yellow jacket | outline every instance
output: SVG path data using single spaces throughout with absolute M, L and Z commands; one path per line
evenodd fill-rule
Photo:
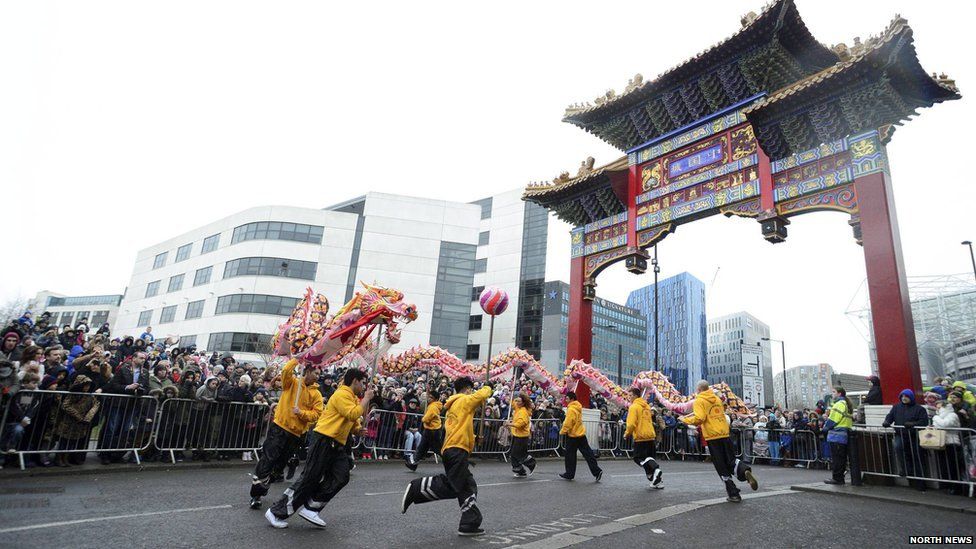
M 582 422 L 582 405 L 577 401 L 573 401 L 568 405 L 565 418 L 559 434 L 565 434 L 572 438 L 582 437 L 586 435 L 585 427 Z
M 428 405 L 422 418 L 422 424 L 425 429 L 432 430 L 439 430 L 442 425 L 440 415 L 443 404 L 438 400 L 428 403 Z
M 696 394 L 693 406 L 693 414 L 679 418 L 686 424 L 696 426 L 700 425 L 705 441 L 728 437 L 730 430 L 729 423 L 725 415 L 724 406 L 719 398 L 710 390 Z
M 452 448 L 459 448 L 471 453 L 475 443 L 474 436 L 473 417 L 475 410 L 491 396 L 492 390 L 490 386 L 485 386 L 471 394 L 455 394 L 448 399 L 445 405 L 446 411 L 446 431 L 442 451 Z
M 853 418 L 850 412 L 847 408 L 847 403 L 843 400 L 838 400 L 833 405 L 828 416 L 828 420 L 834 422 L 836 428 L 852 428 L 853 424 Z
M 362 415 L 362 409 L 359 399 L 347 385 L 341 385 L 330 398 L 323 414 L 319 418 L 314 431 L 332 438 L 341 444 L 345 444 L 350 432 Z
M 294 374 L 298 361 L 293 359 L 286 363 L 281 374 L 282 392 L 275 410 L 274 423 L 283 429 L 296 436 L 302 436 L 319 418 L 323 410 L 323 399 L 317 384 L 305 385 L 302 379 Z M 299 415 L 292 413 L 292 408 L 296 406 L 296 392 L 298 392 L 298 401 Z
M 513 437 L 526 438 L 530 436 L 530 431 L 531 411 L 528 407 L 522 406 L 514 408 L 513 416 L 511 422 L 511 433 Z
M 643 442 L 657 439 L 652 416 L 652 409 L 644 398 L 636 397 L 629 408 L 626 424 L 625 437 L 633 437 L 634 442 Z

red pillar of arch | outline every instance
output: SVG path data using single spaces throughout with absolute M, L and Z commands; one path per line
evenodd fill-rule
M 585 290 L 584 286 L 585 278 L 584 271 L 586 258 L 582 256 L 571 259 L 570 283 L 569 314 L 567 340 L 567 365 L 574 359 L 584 360 L 588 363 L 592 363 L 592 301 L 584 299 Z M 584 408 L 589 408 L 590 387 L 584 383 L 579 383 L 575 391 L 580 402 Z
M 873 326 L 883 398 L 886 404 L 897 402 L 900 391 L 907 388 L 919 393 L 922 387 L 919 362 L 910 301 L 890 180 L 884 170 L 854 179 L 854 184 L 858 203 Z

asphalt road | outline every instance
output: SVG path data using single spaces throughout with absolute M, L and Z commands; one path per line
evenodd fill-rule
M 295 516 L 286 530 L 271 529 L 260 512 L 247 509 L 248 469 L 241 468 L 5 479 L 0 488 L 0 547 L 162 547 L 243 546 L 252 547 L 503 547 L 532 544 L 536 547 L 557 547 L 573 538 L 586 547 L 639 547 L 653 544 L 673 547 L 738 546 L 791 547 L 844 545 L 870 547 L 907 545 L 909 535 L 976 535 L 976 521 L 969 515 L 905 505 L 787 490 L 790 485 L 823 480 L 825 471 L 756 467 L 761 489 L 739 504 L 724 503 L 724 490 L 710 463 L 663 462 L 666 489 L 653 491 L 633 462 L 603 460 L 604 482 L 594 483 L 583 466 L 573 483 L 557 478 L 562 462 L 541 461 L 534 477 L 514 480 L 506 463 L 481 461 L 473 471 L 479 484 L 479 504 L 485 517 L 486 537 L 461 539 L 456 536 L 458 510 L 456 502 L 438 502 L 415 506 L 402 516 L 397 508 L 406 483 L 417 475 L 442 471 L 430 461 L 413 474 L 397 462 L 359 464 L 350 483 L 322 514 L 330 525 L 322 531 Z M 264 508 L 288 485 L 275 484 Z M 640 515 L 624 528 L 615 519 Z M 580 538 L 570 530 L 594 537 Z

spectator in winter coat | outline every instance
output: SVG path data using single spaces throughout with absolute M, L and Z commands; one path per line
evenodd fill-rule
M 894 439 L 895 452 L 904 468 L 905 476 L 924 476 L 927 468 L 918 444 L 918 434 L 916 428 L 928 425 L 929 419 L 926 409 L 916 403 L 914 391 L 905 388 L 899 395 L 900 402 L 892 406 L 883 423 L 884 427 L 896 426 L 896 435 Z M 910 483 L 921 491 L 925 491 L 925 482 L 910 479 Z
M 12 363 L 16 363 L 20 361 L 22 347 L 20 347 L 21 337 L 16 331 L 9 331 L 3 337 L 2 344 L 0 344 L 0 359 L 11 361 Z
M 867 395 L 863 401 L 864 404 L 875 405 L 881 405 L 883 402 L 882 397 L 882 393 L 880 385 L 880 379 L 876 376 L 872 375 L 865 378 L 872 383 Z

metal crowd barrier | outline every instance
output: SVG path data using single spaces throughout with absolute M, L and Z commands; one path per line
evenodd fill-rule
M 127 395 L 57 391 L 21 390 L 12 396 L 3 414 L 3 430 L 0 436 L 0 448 L 16 452 L 21 470 L 26 467 L 25 455 L 65 454 L 99 452 L 105 455 L 132 451 L 137 463 L 141 463 L 139 454 L 152 444 L 158 401 L 152 397 L 138 397 Z M 13 417 L 12 413 L 24 415 L 25 420 Z
M 920 433 L 925 427 L 908 428 L 899 426 L 883 427 L 854 425 L 855 449 L 862 474 L 896 478 L 901 477 L 917 483 L 937 482 L 942 487 L 956 486 L 965 490 L 972 496 L 976 485 L 976 430 L 967 428 L 937 428 L 945 438 L 943 448 L 922 448 L 920 441 Z
M 776 429 L 772 430 L 749 428 L 741 430 L 740 443 L 741 451 L 738 455 L 751 462 L 755 463 L 758 458 L 768 460 L 772 464 L 778 464 L 782 462 L 788 462 L 810 465 L 820 460 L 820 438 L 817 433 L 807 430 Z
M 175 452 L 180 451 L 213 452 L 244 451 L 256 453 L 261 447 L 271 421 L 271 407 L 265 404 L 252 403 L 208 401 L 185 399 L 168 399 L 162 403 L 156 430 L 155 447 L 160 451 L 169 453 L 172 462 L 176 463 Z
M 558 433 L 562 422 L 556 418 L 531 419 L 531 427 L 529 447 L 529 452 L 552 452 L 559 455 L 561 443 L 561 438 Z

